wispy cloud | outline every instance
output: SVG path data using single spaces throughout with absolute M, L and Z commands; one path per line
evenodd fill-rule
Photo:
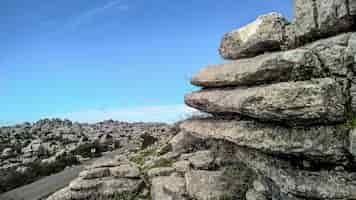
M 74 29 L 83 24 L 88 22 L 95 17 L 105 12 L 106 10 L 111 9 L 118 9 L 121 11 L 126 11 L 130 8 L 129 7 L 126 3 L 125 5 L 122 0 L 112 0 L 103 5 L 84 11 L 73 18 L 70 21 L 68 25 L 70 27 Z
M 123 109 L 96 109 L 76 112 L 63 114 L 55 117 L 66 118 L 75 121 L 92 123 L 110 119 L 123 121 L 136 122 L 140 121 L 145 122 L 166 122 L 171 123 L 182 119 L 191 113 L 195 112 L 195 110 L 184 105 L 181 104 L 177 105 L 172 105 L 152 106 L 138 107 Z

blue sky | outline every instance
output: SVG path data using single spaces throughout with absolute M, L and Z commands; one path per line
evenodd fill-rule
M 16 123 L 26 121 L 33 121 L 46 117 L 69 118 L 73 120 L 93 122 L 111 118 L 130 121 L 171 121 L 181 118 L 190 110 L 183 105 L 183 94 L 196 89 L 189 84 L 189 78 L 201 68 L 208 64 L 223 62 L 217 52 L 220 40 L 224 33 L 252 21 L 259 15 L 274 11 L 280 12 L 290 19 L 292 14 L 292 1 L 278 0 L 179 0 L 173 1 L 161 0 L 1 0 L 0 8 L 0 124 Z

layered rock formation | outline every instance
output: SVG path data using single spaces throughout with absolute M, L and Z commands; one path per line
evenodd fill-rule
M 245 194 L 247 200 L 268 199 L 356 199 L 355 148 L 354 120 L 355 110 L 355 99 L 356 33 L 352 32 L 355 27 L 355 1 L 327 0 L 295 0 L 295 17 L 292 23 L 288 23 L 280 14 L 273 13 L 259 17 L 255 22 L 226 34 L 221 42 L 220 55 L 227 59 L 238 59 L 224 64 L 209 65 L 193 77 L 191 83 L 204 88 L 200 91 L 186 95 L 185 100 L 186 104 L 201 111 L 211 113 L 213 117 L 187 120 L 180 124 L 180 134 L 198 140 L 219 144 L 218 152 L 229 152 L 229 161 L 236 161 L 253 170 L 256 179 Z M 181 139 L 182 144 L 192 145 Z

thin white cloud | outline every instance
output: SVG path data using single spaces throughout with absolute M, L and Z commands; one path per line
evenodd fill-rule
M 87 10 L 83 12 L 75 17 L 71 19 L 68 25 L 69 26 L 74 29 L 75 28 L 85 23 L 86 23 L 96 16 L 100 14 L 109 9 L 111 9 L 115 8 L 120 10 L 121 11 L 127 11 L 129 8 L 129 6 L 123 3 L 122 0 L 112 0 L 114 1 L 110 1 L 103 5 L 98 7 Z
M 110 119 L 122 121 L 135 122 L 166 122 L 171 123 L 176 121 L 181 120 L 187 116 L 191 115 L 195 110 L 186 106 L 182 104 L 177 105 L 173 105 L 153 106 L 137 107 L 124 109 L 96 109 L 77 112 L 63 114 L 55 117 L 66 118 L 74 121 L 83 122 L 87 122 L 92 123 Z

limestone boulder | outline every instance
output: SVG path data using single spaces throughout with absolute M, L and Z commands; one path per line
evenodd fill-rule
M 86 191 L 95 190 L 99 189 L 102 185 L 102 183 L 101 181 L 93 180 L 86 180 L 82 178 L 78 178 L 76 179 L 70 183 L 69 188 L 73 191 Z
M 221 56 L 226 59 L 236 59 L 248 57 L 252 57 L 259 54 L 270 51 L 277 50 L 281 49 L 281 44 L 283 43 L 284 33 L 284 28 L 287 24 L 287 20 L 279 13 L 271 13 L 266 15 L 260 16 L 253 22 L 241 28 L 225 34 L 222 40 L 219 51 Z
M 183 132 L 180 132 L 170 140 L 169 143 L 171 145 L 173 153 L 185 153 L 190 152 L 195 149 L 195 147 L 201 143 L 201 140 L 187 133 Z
M 102 180 L 102 184 L 103 184 L 99 191 L 99 195 L 104 197 L 108 197 L 121 194 L 131 195 L 132 197 L 131 198 L 142 188 L 143 182 L 141 179 L 137 179 L 119 178 L 121 179 L 113 178 L 108 178 L 110 179 Z
M 79 177 L 82 177 L 84 179 L 92 179 L 101 178 L 105 177 L 110 176 L 110 172 L 108 168 L 94 168 L 92 169 L 86 170 L 81 172 L 79 175 Z
M 211 138 L 219 140 L 223 140 L 231 142 L 238 146 L 258 150 L 272 155 L 279 156 L 283 155 L 288 156 L 305 157 L 315 161 L 320 161 L 328 163 L 342 163 L 347 160 L 348 154 L 344 149 L 347 149 L 348 137 L 348 130 L 337 126 L 322 126 L 304 127 L 292 128 L 288 127 L 262 123 L 251 121 L 247 121 L 206 119 L 202 119 L 198 120 L 188 120 L 180 124 L 181 129 L 198 137 L 207 139 Z
M 291 51 L 265 54 L 253 58 L 243 59 L 223 64 L 215 65 L 210 65 L 202 70 L 192 78 L 191 83 L 198 86 L 207 87 L 238 86 L 245 86 L 276 82 L 307 80 L 313 78 L 324 77 L 326 76 L 323 70 L 322 65 L 316 55 L 312 51 L 305 49 L 298 49 Z
M 290 82 L 286 82 L 263 86 L 259 86 L 247 88 L 208 89 L 192 93 L 185 96 L 185 102 L 187 105 L 202 111 L 215 114 L 237 114 L 242 116 L 246 116 L 264 121 L 269 121 L 282 122 L 289 125 L 295 125 L 302 124 L 306 125 L 315 124 L 321 124 L 341 122 L 345 121 L 345 106 L 347 102 L 341 87 L 334 79 L 327 78 L 308 81 Z
M 172 175 L 173 176 L 169 176 L 159 177 L 153 178 L 151 186 L 151 198 L 155 200 L 187 200 L 186 193 L 186 184 L 184 178 Z
M 355 62 L 356 46 L 356 33 L 343 33 L 336 36 L 320 40 L 314 42 L 296 49 L 282 52 L 268 53 L 251 58 L 237 60 L 221 64 L 209 65 L 194 75 L 191 81 L 192 84 L 206 88 L 213 87 L 242 86 L 249 86 L 279 82 L 309 80 L 313 78 L 330 77 L 347 77 L 351 71 L 352 66 Z
M 214 163 L 214 156 L 212 152 L 208 150 L 204 150 L 206 151 L 198 151 L 193 153 L 187 154 L 183 154 L 181 157 L 182 160 L 186 160 L 189 161 L 189 162 L 194 169 L 202 169 L 207 170 L 213 167 Z
M 189 161 L 185 160 L 181 160 L 179 161 L 178 161 L 174 163 L 173 164 L 173 168 L 174 168 L 176 172 L 180 173 L 184 173 L 183 174 L 190 170 L 191 168 L 191 163 Z
M 123 164 L 121 165 L 116 167 L 110 168 L 110 174 L 115 177 L 120 178 L 138 178 L 140 177 L 140 173 L 139 168 L 132 164 Z
M 17 153 L 11 148 L 5 148 L 2 152 L 0 156 L 0 157 L 5 159 L 13 157 L 17 157 L 16 156 Z

